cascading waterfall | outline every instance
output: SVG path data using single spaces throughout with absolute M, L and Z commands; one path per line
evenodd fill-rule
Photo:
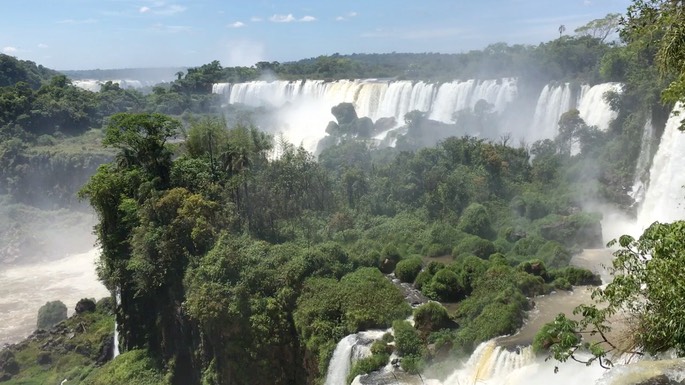
M 374 121 L 387 117 L 394 118 L 398 126 L 403 124 L 405 113 L 415 110 L 425 112 L 429 118 L 450 124 L 454 112 L 467 108 L 472 108 L 481 98 L 492 104 L 495 111 L 501 112 L 513 101 L 517 93 L 517 79 L 506 79 L 456 81 L 440 84 L 433 84 L 424 82 L 361 80 L 341 80 L 333 82 L 326 82 L 319 80 L 289 81 L 255 81 L 244 83 L 219 83 L 213 85 L 213 93 L 224 95 L 227 104 L 243 104 L 256 107 L 267 106 L 279 108 L 281 127 L 278 128 L 292 144 L 303 144 L 309 151 L 314 151 L 319 140 L 325 136 L 325 127 L 333 118 L 330 111 L 333 106 L 344 102 L 353 103 L 359 117 L 368 117 Z M 379 137 L 385 137 L 383 132 Z
M 119 80 L 109 80 L 113 83 L 118 83 L 122 89 L 140 89 L 146 87 L 151 87 L 162 82 L 160 81 L 145 81 L 126 79 Z M 108 82 L 108 80 L 101 80 L 85 79 L 83 80 L 76 80 L 72 81 L 73 85 L 82 89 L 93 92 L 99 92 L 102 85 Z
M 617 112 L 612 110 L 610 105 L 605 99 L 605 95 L 609 92 L 621 93 L 622 85 L 619 83 L 602 83 L 591 87 L 587 85 L 581 86 L 581 95 L 579 99 L 578 106 L 579 115 L 585 122 L 588 126 L 594 126 L 603 131 L 607 130 L 611 121 L 616 118 Z
M 542 139 L 551 139 L 556 136 L 558 129 L 558 121 L 562 114 L 573 107 L 572 96 L 572 91 L 569 83 L 565 83 L 560 85 L 546 85 L 543 89 L 538 99 L 534 113 L 532 126 L 533 130 L 528 135 L 527 139 L 531 142 Z
M 455 371 L 441 383 L 431 381 L 430 384 L 451 385 L 546 385 L 553 383 L 559 385 L 593 384 L 605 374 L 605 370 L 597 365 L 588 366 L 568 360 L 565 364 L 536 358 L 531 347 L 520 348 L 514 351 L 510 351 L 497 345 L 496 340 L 490 340 L 479 345 L 466 363 Z M 559 367 L 559 373 L 555 373 L 555 366 Z
M 671 222 L 676 220 L 685 219 L 685 188 L 685 174 L 682 169 L 685 164 L 685 135 L 678 129 L 684 116 L 680 113 L 684 110 L 682 104 L 677 104 L 668 120 L 659 146 L 653 160 L 649 173 L 649 185 L 646 191 L 644 199 L 638 213 L 637 225 L 641 231 L 656 221 L 665 222 Z
M 355 334 L 351 334 L 340 340 L 335 349 L 328 368 L 325 385 L 347 385 L 347 377 L 353 363 L 371 354 L 370 349 L 370 344 L 374 341 L 381 338 L 387 331 L 383 330 L 371 330 L 360 332 Z
M 112 357 L 113 359 L 120 355 L 119 341 L 119 337 L 118 326 L 116 318 L 116 314 L 115 313 L 114 331 L 113 348 L 113 352 Z M 119 290 L 117 290 L 115 296 L 116 304 L 116 308 L 118 308 L 121 302 L 121 296 Z
M 645 180 L 647 177 L 649 163 L 654 141 L 654 128 L 651 119 L 648 119 L 644 126 L 639 157 L 636 164 L 634 180 L 630 195 L 638 205 L 644 200 L 646 183 Z

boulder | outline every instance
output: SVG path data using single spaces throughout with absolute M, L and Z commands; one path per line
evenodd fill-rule
M 87 299 L 82 299 L 77 302 L 75 309 L 75 313 L 80 314 L 86 312 L 94 312 L 96 309 L 96 303 L 91 299 L 89 299 L 85 298 Z
M 0 372 L 9 373 L 7 374 L 13 375 L 18 373 L 20 369 L 18 362 L 16 360 L 13 352 L 8 350 L 0 351 Z

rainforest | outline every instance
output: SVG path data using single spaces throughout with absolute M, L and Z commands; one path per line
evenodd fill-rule
M 465 384 L 571 383 L 674 384 L 684 378 L 685 330 L 685 221 L 684 197 L 685 136 L 679 115 L 685 96 L 685 9 L 679 1 L 635 0 L 623 15 L 611 14 L 540 45 L 497 44 L 459 54 L 417 53 L 327 55 L 290 62 L 260 61 L 251 66 L 224 66 L 218 61 L 180 70 L 168 82 L 126 88 L 121 71 L 59 71 L 0 53 L 0 219 L 0 289 L 20 296 L 12 274 L 48 263 L 39 257 L 57 249 L 71 255 L 92 250 L 68 264 L 94 270 L 101 284 L 83 283 L 84 293 L 72 313 L 56 296 L 25 320 L 14 318 L 11 302 L 0 300 L 3 322 L 29 328 L 29 332 L 0 328 L 0 383 L 7 384 Z M 648 372 L 638 381 L 621 375 Z M 21 291 L 30 303 L 33 288 Z

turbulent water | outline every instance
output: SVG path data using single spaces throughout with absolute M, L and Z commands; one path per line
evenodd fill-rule
M 40 307 L 49 301 L 60 300 L 66 304 L 70 315 L 79 299 L 86 298 L 94 298 L 98 299 L 109 295 L 108 291 L 97 279 L 95 271 L 95 261 L 98 255 L 99 250 L 92 250 L 86 253 L 69 255 L 61 259 L 47 262 L 8 268 L 0 272 L 0 332 L 0 345 L 17 342 L 28 335 L 36 328 L 37 314 Z

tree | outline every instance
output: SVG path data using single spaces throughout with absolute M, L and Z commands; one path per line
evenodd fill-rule
M 565 31 L 566 29 L 565 24 L 564 26 L 563 24 L 559 26 L 558 30 L 560 34 L 560 39 L 561 37 Z
M 559 122 L 559 133 L 556 140 L 559 144 L 560 151 L 565 154 L 571 154 L 571 153 L 579 142 L 582 135 L 588 130 L 588 126 L 580 116 L 578 109 L 573 109 L 561 115 Z
M 104 145 L 113 147 L 119 150 L 118 161 L 121 165 L 129 167 L 141 167 L 151 178 L 158 178 L 163 187 L 168 184 L 171 164 L 171 152 L 166 146 L 166 140 L 180 130 L 180 122 L 163 114 L 136 113 L 138 114 L 120 113 L 112 116 L 107 124 Z
M 653 45 L 657 48 L 655 62 L 661 76 L 671 79 L 669 86 L 662 92 L 662 99 L 667 102 L 685 101 L 685 27 L 685 11 L 681 1 L 663 0 L 635 0 L 628 10 L 626 16 L 622 21 L 621 38 L 629 43 L 634 42 L 647 46 Z
M 604 42 L 613 32 L 617 32 L 621 17 L 620 13 L 609 13 L 603 18 L 593 20 L 573 31 L 580 35 L 587 35 L 600 40 L 600 42 Z
M 548 348 L 551 356 L 560 361 L 569 359 L 584 361 L 575 354 L 580 348 L 587 348 L 593 355 L 587 362 L 598 361 L 601 366 L 608 367 L 612 365 L 609 354 L 618 353 L 653 354 L 674 348 L 681 357 L 685 352 L 685 324 L 680 320 L 685 319 L 685 286 L 682 279 L 682 273 L 685 269 L 685 221 L 679 221 L 669 224 L 653 223 L 638 240 L 626 235 L 622 236 L 618 241 L 611 241 L 610 247 L 617 243 L 622 247 L 614 255 L 612 273 L 615 279 L 603 289 L 595 289 L 593 296 L 599 304 L 581 305 L 575 309 L 574 314 L 582 316 L 580 320 L 572 320 L 562 314 L 544 327 L 536 338 L 538 347 Z M 613 317 L 618 315 L 627 320 L 626 329 L 619 338 L 613 339 L 609 337 Z M 598 341 L 586 341 L 582 336 L 599 336 Z M 622 344 L 617 343 L 621 339 L 626 341 Z

